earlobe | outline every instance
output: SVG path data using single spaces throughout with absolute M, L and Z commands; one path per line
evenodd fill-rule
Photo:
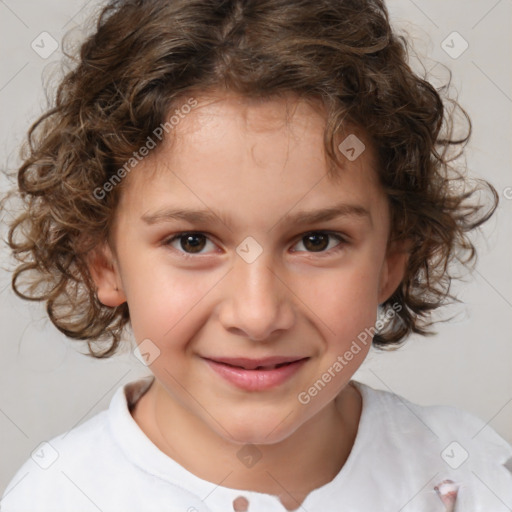
M 402 243 L 400 246 L 390 247 L 388 253 L 384 262 L 380 278 L 380 282 L 378 302 L 381 304 L 385 302 L 397 289 L 404 277 L 410 252 L 409 249 L 408 244 Z
M 127 301 L 123 290 L 118 268 L 111 249 L 107 243 L 105 243 L 98 247 L 89 254 L 87 260 L 89 271 L 96 287 L 96 293 L 99 301 L 106 306 L 111 307 L 116 307 Z

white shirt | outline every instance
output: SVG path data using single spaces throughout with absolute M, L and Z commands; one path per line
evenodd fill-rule
M 363 398 L 361 417 L 355 442 L 345 465 L 333 480 L 310 493 L 299 509 L 304 512 L 444 512 L 449 510 L 475 512 L 508 512 L 512 507 L 512 448 L 495 431 L 473 415 L 453 407 L 416 405 L 393 393 L 374 389 L 354 380 Z M 234 512 L 233 502 L 241 496 L 248 501 L 248 512 L 286 512 L 278 497 L 264 493 L 233 489 L 201 479 L 185 469 L 157 448 L 134 421 L 129 409 L 150 386 L 153 376 L 122 385 L 111 399 L 110 407 L 68 432 L 52 439 L 33 454 L 18 471 L 9 484 L 0 503 L 0 512 Z M 445 480 L 451 480 L 458 489 L 455 509 L 446 508 L 434 487 Z

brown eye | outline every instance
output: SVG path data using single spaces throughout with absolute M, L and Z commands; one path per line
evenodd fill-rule
M 188 252 L 196 253 L 201 251 L 205 247 L 206 238 L 204 235 L 198 234 L 187 234 L 182 236 L 180 240 L 181 240 L 180 244 L 182 249 Z
M 336 234 L 325 232 L 311 232 L 302 236 L 301 240 L 299 241 L 297 245 L 303 245 L 306 252 L 313 253 L 321 253 L 339 250 L 342 249 L 346 241 L 342 236 Z M 339 242 L 333 246 L 331 242 L 336 239 Z
M 181 233 L 172 237 L 172 238 L 165 242 L 166 245 L 170 245 L 180 252 L 187 254 L 196 254 L 201 253 L 207 244 L 209 240 L 207 236 L 201 233 Z
M 303 239 L 305 248 L 314 252 L 320 252 L 324 250 L 329 244 L 329 235 L 324 234 L 320 233 L 314 233 L 306 235 Z

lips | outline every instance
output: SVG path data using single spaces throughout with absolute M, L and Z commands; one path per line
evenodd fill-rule
M 260 392 L 269 390 L 282 385 L 299 372 L 301 368 L 305 365 L 309 357 L 302 358 L 285 356 L 276 356 L 256 359 L 242 358 L 202 358 L 213 372 L 231 385 L 248 392 Z
M 292 356 L 291 357 L 283 356 L 274 356 L 270 357 L 256 359 L 242 358 L 205 358 L 214 362 L 230 366 L 247 370 L 272 370 L 307 358 L 296 357 Z

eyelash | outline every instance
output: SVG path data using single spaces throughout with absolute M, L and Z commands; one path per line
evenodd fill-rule
M 348 242 L 347 238 L 338 233 L 327 231 L 323 231 L 310 231 L 302 234 L 294 244 L 295 245 L 303 240 L 307 235 L 318 234 L 327 235 L 338 240 L 340 242 L 335 247 L 327 250 L 317 252 L 303 251 L 292 251 L 295 252 L 305 252 L 312 255 L 316 255 L 322 257 L 325 255 L 339 252 Z M 211 241 L 207 233 L 196 231 L 187 231 L 178 233 L 163 241 L 162 245 L 169 246 L 175 241 L 188 235 L 201 235 L 206 236 L 207 240 Z M 188 259 L 201 256 L 201 253 L 187 253 L 173 248 L 182 257 Z

